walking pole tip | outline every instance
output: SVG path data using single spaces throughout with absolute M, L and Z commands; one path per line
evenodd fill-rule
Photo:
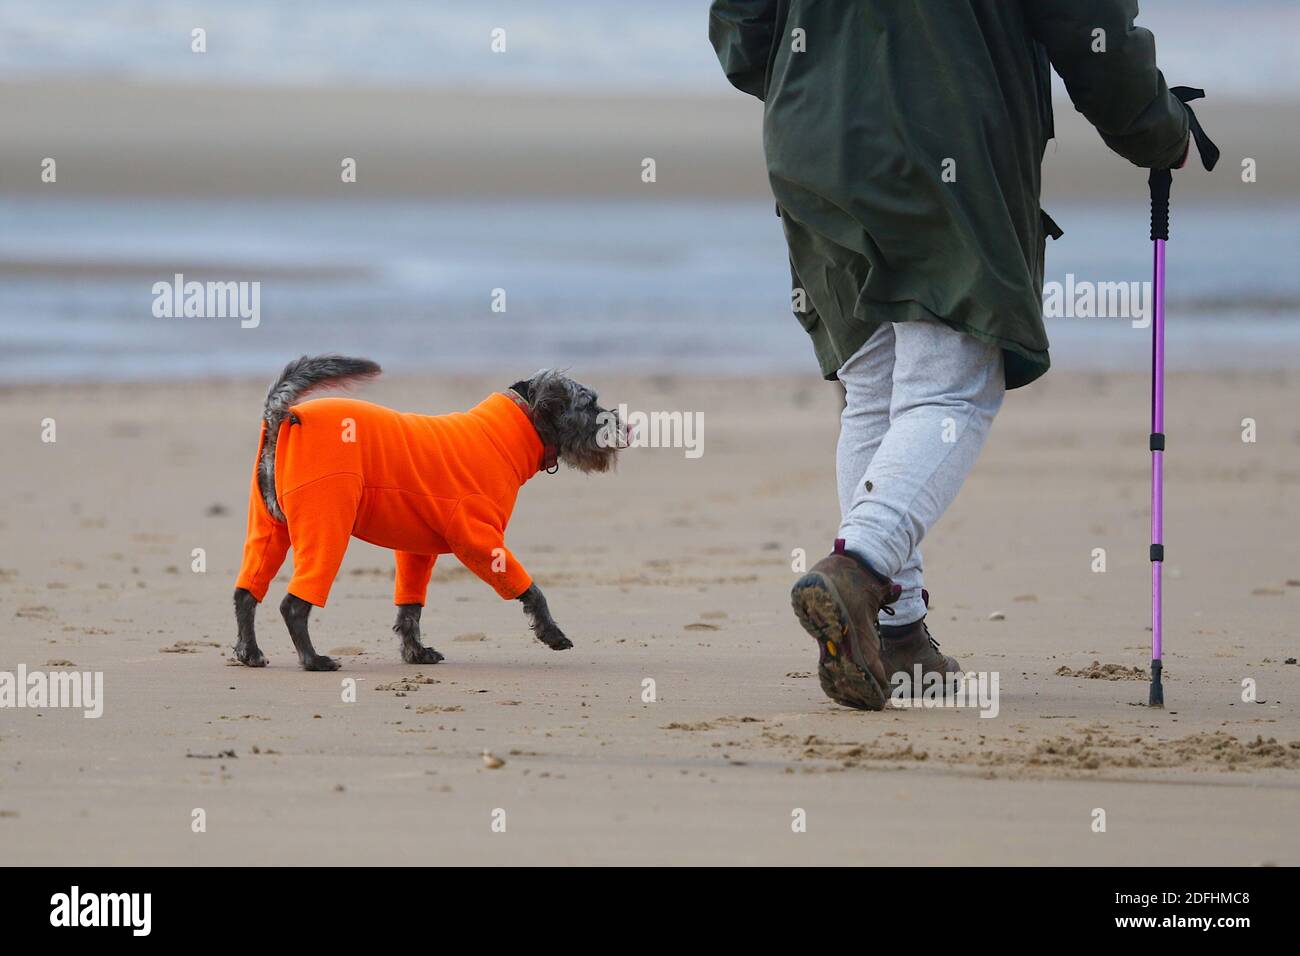
M 1152 675 L 1149 694 L 1148 707 L 1163 709 L 1164 705 L 1162 678 L 1162 661 L 1153 659 L 1152 666 Z

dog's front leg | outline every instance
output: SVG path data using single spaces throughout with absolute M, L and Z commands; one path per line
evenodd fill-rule
M 340 664 L 333 659 L 316 653 L 310 639 L 308 628 L 308 619 L 312 606 L 309 602 L 288 593 L 281 604 L 280 609 L 301 662 L 304 669 L 310 671 L 331 671 L 339 669 Z
M 392 630 L 401 638 L 401 654 L 403 661 L 409 664 L 436 664 L 444 660 L 444 656 L 433 648 L 422 645 L 420 641 L 420 619 L 423 605 L 417 604 L 403 604 L 398 606 L 397 618 Z
M 255 615 L 258 602 L 251 592 L 243 588 L 237 588 L 234 593 L 234 601 L 237 626 L 237 642 L 234 649 L 237 660 L 250 667 L 265 667 L 267 661 L 257 644 L 254 625 Z
M 530 626 L 537 638 L 553 650 L 562 650 L 572 648 L 573 644 L 563 633 L 550 615 L 546 599 L 540 589 L 534 583 L 518 598 L 530 620 Z

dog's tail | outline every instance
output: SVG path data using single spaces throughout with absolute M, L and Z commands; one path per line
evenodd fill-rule
M 372 379 L 381 373 L 381 367 L 373 361 L 336 355 L 303 356 L 288 363 L 268 391 L 262 416 L 266 426 L 266 437 L 259 464 L 259 486 L 268 509 L 276 520 L 283 522 L 284 518 L 276 499 L 274 468 L 276 445 L 280 425 L 289 409 L 309 393 L 326 388 L 343 388 Z
M 264 408 L 264 415 L 269 437 L 273 440 L 288 409 L 311 392 L 330 387 L 346 387 L 378 376 L 382 368 L 371 360 L 334 355 L 316 356 L 303 356 L 287 364 L 268 392 Z

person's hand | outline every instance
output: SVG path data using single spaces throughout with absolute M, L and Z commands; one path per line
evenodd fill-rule
M 1181 159 L 1173 169 L 1181 169 L 1185 166 L 1190 153 L 1190 137 L 1189 135 L 1187 146 L 1186 145 Z

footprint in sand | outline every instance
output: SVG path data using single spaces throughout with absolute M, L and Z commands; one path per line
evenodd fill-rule
M 56 612 L 53 608 L 42 605 L 22 606 L 15 612 L 15 616 L 21 618 L 30 618 L 38 620 L 49 620 L 56 616 Z
M 224 646 L 219 643 L 207 641 L 179 641 L 168 647 L 158 648 L 161 653 L 191 654 L 198 653 L 198 649 L 204 647 L 211 647 L 220 649 Z
M 1103 665 L 1095 659 L 1090 666 L 1076 670 L 1065 666 L 1059 667 L 1055 673 L 1059 676 L 1079 678 L 1110 680 L 1148 680 L 1149 676 L 1143 668 L 1112 664 Z M 1165 677 L 1170 676 L 1165 671 Z

